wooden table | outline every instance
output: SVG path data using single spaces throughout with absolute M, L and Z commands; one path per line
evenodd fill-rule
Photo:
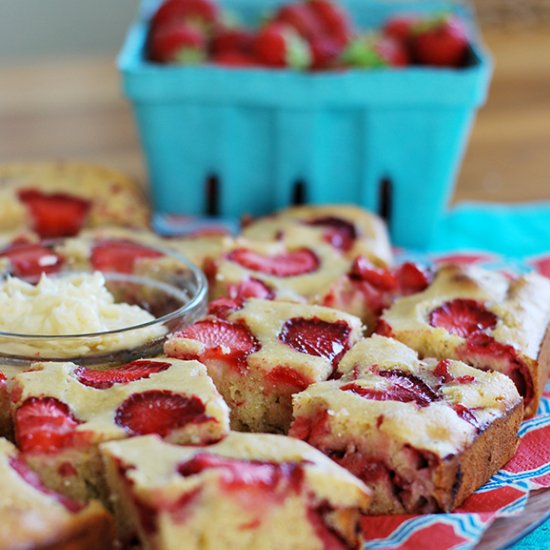
M 0 161 L 40 158 L 75 158 L 100 162 L 126 171 L 144 181 L 145 175 L 130 109 L 121 97 L 118 75 L 112 58 L 68 58 L 0 68 Z M 509 30 L 487 29 L 485 38 L 496 60 L 496 67 L 489 101 L 479 114 L 455 193 L 455 200 L 519 201 L 550 198 L 550 54 L 550 25 L 536 28 Z

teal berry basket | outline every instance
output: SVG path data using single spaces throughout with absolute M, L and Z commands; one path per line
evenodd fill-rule
M 477 108 L 485 101 L 491 73 L 491 61 L 481 42 L 471 10 L 465 4 L 453 2 L 389 2 L 365 0 L 343 0 L 359 29 L 377 28 L 394 13 L 454 11 L 469 25 L 472 42 L 468 65 L 458 70 L 413 66 L 402 69 L 347 70 L 340 72 L 311 73 L 257 68 L 231 69 L 212 65 L 194 66 L 163 66 L 148 62 L 143 55 L 147 31 L 147 15 L 156 2 L 144 2 L 140 19 L 130 29 L 118 60 L 125 94 L 132 103 L 147 164 L 154 207 L 160 213 L 225 216 L 262 215 L 293 204 L 354 203 L 380 213 L 387 220 L 394 244 L 421 249 L 428 245 L 436 225 L 450 197 Z M 219 4 L 236 13 L 246 23 L 257 21 L 269 10 L 285 0 L 224 0 Z

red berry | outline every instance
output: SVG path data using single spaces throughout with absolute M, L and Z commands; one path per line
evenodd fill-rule
M 419 23 L 419 16 L 410 14 L 412 15 L 397 15 L 387 20 L 383 27 L 383 33 L 404 44 L 408 44 L 408 43 L 412 37 L 414 28 Z
M 148 48 L 149 58 L 155 62 L 164 63 L 168 63 L 172 62 L 186 64 L 196 64 L 205 61 L 206 57 L 206 39 L 204 34 L 200 29 L 185 22 L 176 21 L 153 29 L 152 30 L 148 40 Z
M 323 239 L 333 246 L 333 247 L 346 252 L 351 249 L 357 237 L 357 232 L 354 225 L 346 220 L 333 216 L 325 216 L 307 222 L 307 225 L 324 227 L 328 227 Z
M 115 423 L 124 428 L 132 435 L 138 435 L 157 434 L 161 436 L 166 436 L 174 430 L 185 427 L 187 424 L 203 422 L 208 419 L 205 415 L 205 405 L 196 395 L 190 397 L 174 393 L 168 390 L 151 390 L 134 394 L 127 398 L 117 409 L 115 415 Z
M 234 54 L 239 53 L 248 58 L 253 59 L 251 56 L 245 54 L 250 54 L 253 45 L 254 37 L 253 33 L 247 29 L 239 28 L 226 28 L 224 27 L 216 30 L 211 42 L 210 48 L 214 58 L 223 54 L 233 53 Z
M 120 367 L 101 371 L 79 366 L 74 373 L 77 379 L 84 385 L 98 389 L 106 389 L 110 388 L 115 384 L 123 384 L 132 382 L 137 380 L 149 378 L 150 375 L 161 372 L 169 368 L 171 364 L 167 362 L 148 360 L 137 360 Z
M 466 59 L 469 43 L 466 29 L 461 20 L 454 16 L 448 16 L 430 21 L 416 27 L 416 31 L 413 39 L 412 46 L 415 60 L 421 64 L 444 67 L 459 67 L 463 65 Z
M 292 277 L 307 274 L 315 271 L 319 268 L 320 262 L 316 254 L 309 249 L 303 248 L 272 256 L 266 256 L 251 250 L 244 248 L 238 248 L 228 254 L 227 259 L 237 263 L 247 269 L 279 277 Z
M 13 276 L 34 280 L 38 279 L 42 273 L 51 274 L 59 272 L 63 264 L 63 259 L 52 250 L 40 243 L 30 243 L 15 241 L 0 251 L 0 256 L 8 259 L 10 264 L 9 271 Z
M 398 267 L 394 272 L 394 276 L 396 280 L 399 294 L 402 295 L 408 295 L 422 291 L 428 287 L 432 278 L 430 273 L 417 264 L 410 262 L 405 262 Z
M 206 319 L 201 321 L 196 322 L 177 334 L 178 337 L 192 339 L 202 343 L 206 349 L 200 356 L 201 359 L 209 358 L 232 357 L 236 359 L 241 359 L 259 350 L 261 346 L 247 326 L 241 323 L 232 323 L 218 319 Z
M 251 54 L 237 51 L 225 51 L 212 55 L 209 60 L 212 63 L 223 66 L 237 68 L 256 67 L 260 66 L 255 57 Z
M 481 431 L 482 425 L 481 423 L 473 413 L 472 411 L 461 404 L 456 404 L 453 408 L 459 417 L 467 422 L 473 426 L 478 432 Z
M 275 295 L 274 290 L 261 280 L 253 278 L 247 278 L 239 284 L 230 285 L 228 289 L 228 297 L 240 303 L 242 303 L 250 298 L 258 298 L 270 300 L 274 299 Z
M 39 190 L 30 188 L 19 190 L 18 197 L 26 206 L 33 220 L 33 229 L 43 238 L 52 238 L 74 236 L 80 231 L 84 224 L 91 205 L 90 201 L 65 193 L 59 193 L 47 194 Z
M 17 442 L 22 451 L 30 451 L 49 452 L 57 450 L 74 443 L 75 428 L 82 422 L 74 418 L 67 404 L 64 403 L 53 397 L 29 397 L 15 412 L 15 429 Z
M 289 386 L 298 390 L 296 391 L 304 391 L 313 381 L 296 370 L 290 367 L 284 366 L 277 366 L 267 373 L 265 377 L 268 384 L 275 387 Z
M 322 36 L 324 37 L 315 38 L 310 41 L 310 45 L 312 58 L 312 70 L 325 70 L 339 67 L 339 57 L 343 49 L 332 37 Z
M 210 0 L 165 0 L 160 6 L 152 18 L 151 23 L 151 27 L 156 28 L 176 22 L 191 22 L 195 24 L 208 27 L 216 24 L 219 18 L 219 11 L 216 3 Z
M 349 276 L 352 280 L 363 281 L 367 282 L 378 290 L 385 291 L 393 291 L 396 287 L 396 281 L 394 276 L 386 269 L 378 268 L 373 265 L 368 259 L 363 256 L 358 256 L 354 261 L 351 268 Z
M 345 47 L 350 41 L 353 34 L 353 29 L 351 23 L 345 10 L 336 3 L 329 0 L 309 0 L 309 6 L 317 15 L 324 27 L 326 34 L 335 40 L 341 47 Z
M 465 338 L 474 332 L 478 332 L 487 329 L 492 329 L 496 326 L 498 319 L 496 315 L 485 308 L 483 304 L 475 300 L 459 298 L 446 302 L 430 312 L 428 319 L 431 326 L 444 328 L 449 332 Z
M 132 241 L 123 239 L 114 239 L 97 241 L 93 246 L 90 259 L 93 269 L 107 272 L 126 273 L 130 274 L 133 273 L 136 261 L 142 258 L 158 258 L 164 256 L 161 252 Z
M 325 34 L 324 25 L 318 17 L 315 11 L 309 3 L 295 4 L 282 6 L 275 15 L 274 21 L 285 24 L 291 27 L 303 38 L 308 42 L 312 40 L 320 37 Z
M 259 31 L 255 39 L 254 46 L 254 51 L 256 56 L 260 63 L 269 67 L 278 68 L 283 68 L 288 67 L 298 69 L 304 69 L 310 66 L 311 58 L 311 53 L 308 45 L 293 28 L 287 25 L 278 23 L 270 23 Z
M 285 322 L 278 336 L 279 340 L 285 344 L 302 353 L 327 358 L 335 365 L 349 348 L 351 328 L 345 321 L 328 322 L 315 317 L 308 319 L 298 317 L 289 319 Z
M 343 54 L 343 60 L 352 67 L 367 68 L 399 67 L 407 65 L 409 61 L 407 51 L 401 43 L 387 36 L 374 34 L 362 37 L 352 42 Z

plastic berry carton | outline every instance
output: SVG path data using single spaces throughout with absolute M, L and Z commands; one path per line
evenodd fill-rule
M 324 72 L 304 72 L 255 68 L 236 69 L 206 64 L 198 66 L 165 66 L 146 61 L 143 51 L 147 32 L 147 16 L 158 2 L 144 2 L 140 19 L 130 29 L 118 61 L 125 93 L 132 103 L 147 164 L 155 210 L 162 213 L 234 217 L 246 214 L 260 215 L 297 203 L 355 203 L 378 212 L 388 220 L 393 241 L 402 247 L 425 248 L 450 196 L 477 109 L 485 100 L 491 73 L 491 61 L 483 47 L 471 10 L 464 3 L 354 0 L 341 0 L 360 29 L 379 28 L 388 17 L 398 13 L 455 11 L 469 24 L 472 43 L 467 66 L 456 70 L 415 66 L 399 69 L 352 70 Z M 254 24 L 270 10 L 288 0 L 222 0 L 220 6 L 238 14 L 242 22 Z

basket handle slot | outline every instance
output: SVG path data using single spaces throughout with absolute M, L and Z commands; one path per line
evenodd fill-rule
M 205 183 L 205 214 L 208 216 L 219 216 L 220 188 L 220 182 L 218 176 L 213 173 L 206 178 Z
M 307 187 L 306 182 L 302 179 L 297 179 L 293 184 L 292 189 L 292 193 L 291 202 L 293 206 L 299 206 L 305 204 L 307 201 Z
M 386 176 L 380 180 L 379 187 L 379 214 L 389 225 L 391 215 L 393 187 L 391 179 Z

